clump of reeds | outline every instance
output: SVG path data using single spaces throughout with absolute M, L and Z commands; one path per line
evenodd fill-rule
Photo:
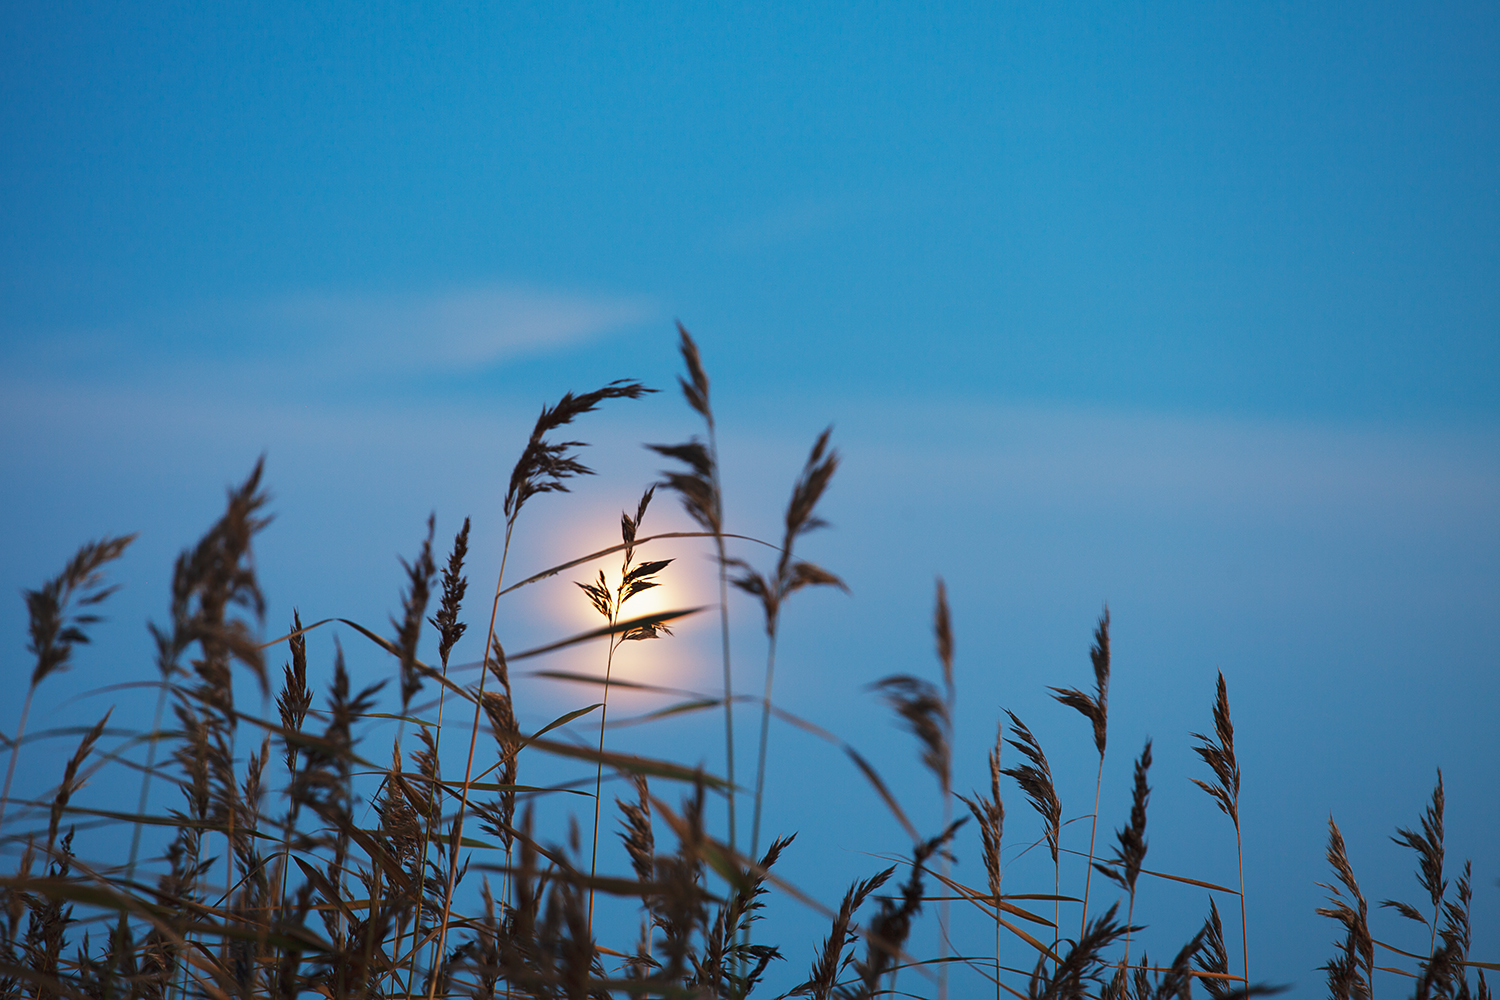
M 693 339 L 679 326 L 685 399 L 705 423 L 709 441 L 653 447 L 684 469 L 664 474 L 701 531 L 671 534 L 712 538 L 720 572 L 723 692 L 672 704 L 628 723 L 723 707 L 728 775 L 605 747 L 613 655 L 622 643 L 667 633 L 666 623 L 694 610 L 633 617 L 622 612 L 671 561 L 650 558 L 642 525 L 654 491 L 621 517 L 621 544 L 558 562 L 508 586 L 504 580 L 520 511 L 589 471 L 577 458 L 581 442 L 554 439 L 555 432 L 607 402 L 651 391 L 623 380 L 545 408 L 525 440 L 501 504 L 504 544 L 487 626 L 470 682 L 449 663 L 464 639 L 470 519 L 462 523 L 440 575 L 432 548 L 437 516 L 429 517 L 416 556 L 403 561 L 399 607 L 379 634 L 345 618 L 305 622 L 296 610 L 287 634 L 265 643 L 260 636 L 265 600 L 256 573 L 253 542 L 268 523 L 261 461 L 229 492 L 223 515 L 174 564 L 167 619 L 152 630 L 159 697 L 156 719 L 145 732 L 119 728 L 110 712 L 83 730 L 56 786 L 32 798 L 9 798 L 26 722 L 39 683 L 70 665 L 110 591 L 101 572 L 124 552 L 133 535 L 84 545 L 57 576 L 25 594 L 35 660 L 0 803 L 0 837 L 19 852 L 15 874 L 0 878 L 0 1000 L 290 1000 L 315 993 L 326 998 L 696 997 L 741 1000 L 761 988 L 783 952 L 763 931 L 750 938 L 767 904 L 821 905 L 773 872 L 793 837 L 779 837 L 757 855 L 766 782 L 767 723 L 772 714 L 836 745 L 859 769 L 911 839 L 894 866 L 855 880 L 793 996 L 860 999 L 935 989 L 940 997 L 950 971 L 1028 1000 L 1190 1000 L 1195 987 L 1218 1000 L 1270 991 L 1249 981 L 1242 861 L 1239 889 L 1145 867 L 1153 744 L 1147 739 L 1133 769 L 1129 814 L 1107 859 L 1095 857 L 1111 674 L 1108 609 L 1093 633 L 1093 691 L 1052 687 L 1053 697 L 1089 720 L 1098 769 L 1094 813 L 1067 818 L 1041 741 L 1008 711 L 985 758 L 989 787 L 965 797 L 952 794 L 956 765 L 964 758 L 955 729 L 955 631 L 939 579 L 932 621 L 941 683 L 911 673 L 892 673 L 872 685 L 915 739 L 942 798 L 940 818 L 909 812 L 867 756 L 842 738 L 771 700 L 783 602 L 800 588 L 843 581 L 794 553 L 795 542 L 822 523 L 815 511 L 837 467 L 827 431 L 819 436 L 796 478 L 775 565 L 763 575 L 729 551 L 708 379 Z M 1325 967 L 1335 998 L 1368 998 L 1379 970 L 1410 976 L 1417 998 L 1489 1000 L 1483 965 L 1471 958 L 1472 874 L 1446 872 L 1442 773 L 1417 828 L 1399 827 L 1396 840 L 1416 853 L 1422 907 L 1387 899 L 1382 905 L 1423 926 L 1424 940 L 1408 952 L 1384 943 L 1370 929 L 1370 913 L 1338 826 L 1330 820 L 1328 907 L 1343 931 L 1338 953 Z M 506 651 L 499 602 L 507 593 L 622 552 L 618 582 L 603 572 L 579 585 L 605 625 L 531 650 Z M 528 658 L 589 641 L 607 647 L 602 678 L 541 671 L 544 676 L 603 685 L 600 702 L 570 710 L 532 733 L 521 722 L 511 668 Z M 1211 893 L 1207 918 L 1167 966 L 1153 965 L 1136 921 L 1141 876 L 1193 884 Z M 1055 877 L 1040 893 L 1006 875 L 1004 780 L 1009 779 L 1036 811 Z M 735 694 L 728 647 L 729 583 L 753 597 L 765 621 L 768 655 L 764 695 Z M 1212 780 L 1199 780 L 1241 840 L 1239 772 L 1226 683 L 1221 674 L 1210 735 L 1195 735 Z M 749 855 L 740 853 L 735 810 L 733 702 L 759 701 L 762 716 Z M 85 804 L 101 768 L 141 770 L 140 806 L 132 815 L 96 810 Z M 970 904 L 996 938 L 993 958 L 951 954 L 949 903 Z M 626 871 L 612 873 L 608 856 L 600 859 L 604 770 L 626 779 L 631 793 L 616 799 Z M 79 857 L 76 818 L 132 827 L 132 845 L 123 859 Z M 287 643 L 274 714 L 252 714 L 234 701 L 236 679 L 252 680 L 269 695 L 268 650 Z M 311 665 L 307 634 L 337 621 L 371 645 L 346 650 L 337 636 L 326 672 Z M 579 773 L 550 787 L 519 784 L 523 759 L 542 753 L 570 761 Z M 1239 896 L 1243 967 L 1231 970 L 1217 901 Z M 548 807 L 592 788 L 595 833 L 589 846 L 574 816 Z M 978 833 L 974 879 L 957 867 L 954 844 L 970 816 Z M 444 728 L 468 738 L 463 776 L 443 773 Z M 636 917 L 617 926 L 594 920 L 600 894 L 631 902 Z M 924 957 L 918 928 L 927 903 L 939 902 L 937 957 Z M 353 657 L 380 657 L 390 674 L 358 687 Z M 1096 870 L 1122 895 L 1090 912 L 1091 875 Z M 1087 851 L 1063 844 L 1069 822 L 1092 820 Z M 1063 854 L 1086 859 L 1081 886 L 1063 882 Z M 721 835 L 710 818 L 712 795 L 724 795 L 729 819 Z M 1415 962 L 1407 968 L 1375 965 L 1377 948 Z M 424 624 L 435 630 L 436 664 L 422 660 Z M 1079 906 L 1076 937 L 1063 933 L 1063 906 Z M 567 728 L 600 714 L 597 740 Z M 681 804 L 672 807 L 660 789 L 681 786 Z M 1022 755 L 1014 767 L 1002 767 L 1005 744 Z M 568 824 L 563 843 L 537 831 Z M 970 815 L 954 822 L 953 797 Z
M 1431 916 L 1406 902 L 1384 899 L 1379 906 L 1396 910 L 1400 915 L 1422 926 L 1428 933 L 1421 952 L 1408 952 L 1375 938 L 1369 926 L 1369 908 L 1357 884 L 1341 831 L 1331 817 L 1327 859 L 1339 884 L 1327 886 L 1330 905 L 1316 911 L 1337 921 L 1346 931 L 1338 952 L 1324 967 L 1327 973 L 1330 993 L 1337 997 L 1371 997 L 1375 970 L 1393 972 L 1411 977 L 1415 982 L 1414 997 L 1420 999 L 1467 1000 L 1490 995 L 1484 964 L 1470 961 L 1471 863 L 1466 860 L 1450 899 L 1445 871 L 1444 819 L 1445 791 L 1440 770 L 1431 798 L 1420 820 L 1420 832 L 1408 827 L 1399 827 L 1393 841 L 1412 850 L 1417 856 L 1416 879 L 1427 893 Z M 1375 964 L 1376 948 L 1416 960 L 1416 972 Z M 1468 973 L 1471 967 L 1477 971 L 1477 982 L 1471 990 Z

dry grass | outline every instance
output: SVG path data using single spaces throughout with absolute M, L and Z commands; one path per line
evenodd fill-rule
M 655 487 L 621 518 L 621 544 L 597 553 L 559 553 L 559 564 L 507 586 L 504 565 L 524 507 L 590 470 L 577 458 L 582 444 L 552 435 L 592 411 L 651 391 L 626 380 L 546 406 L 523 444 L 501 505 L 505 544 L 491 608 L 466 612 L 469 520 L 463 521 L 440 573 L 434 557 L 435 518 L 404 565 L 400 607 L 386 634 L 344 622 L 390 658 L 391 681 L 354 689 L 340 647 L 326 675 L 309 667 L 306 633 L 329 623 L 292 620 L 288 633 L 267 644 L 252 543 L 268 523 L 261 462 L 228 496 L 223 516 L 175 563 L 167 624 L 153 627 L 160 698 L 152 725 L 111 730 L 109 713 L 85 731 L 54 789 L 34 801 L 9 799 L 32 693 L 70 663 L 111 591 L 103 574 L 131 537 L 85 544 L 57 577 L 26 593 L 34 668 L 8 763 L 0 836 L 19 850 L 17 870 L 0 880 L 0 997 L 172 1000 L 179 998 L 590 997 L 744 997 L 758 990 L 771 964 L 812 954 L 811 969 L 790 995 L 832 998 L 943 994 L 950 968 L 999 997 L 1165 1000 L 1203 992 L 1218 1000 L 1270 991 L 1249 980 L 1243 873 L 1237 890 L 1145 867 L 1152 742 L 1134 762 L 1130 811 L 1107 858 L 1095 858 L 1098 800 L 1108 742 L 1109 610 L 1099 618 L 1090 651 L 1094 689 L 1051 688 L 1056 700 L 1085 716 L 1099 768 L 1089 842 L 1080 886 L 1063 883 L 1065 812 L 1041 741 L 1012 713 L 986 750 L 990 787 L 965 797 L 954 794 L 955 631 L 941 580 L 932 617 L 941 682 L 902 672 L 874 683 L 941 791 L 942 815 L 916 817 L 854 745 L 772 700 L 783 603 L 799 589 L 843 581 L 793 550 L 821 522 L 816 511 L 839 466 L 826 430 L 815 441 L 793 486 L 774 565 L 762 572 L 731 553 L 724 511 L 708 376 L 694 340 L 679 326 L 684 398 L 706 427 L 709 441 L 650 446 L 681 466 L 660 483 L 675 493 L 701 531 L 684 533 L 711 543 L 720 571 L 723 688 L 626 721 L 645 724 L 695 711 L 723 709 L 728 775 L 605 746 L 614 654 L 621 644 L 669 635 L 668 622 L 700 608 L 631 617 L 628 602 L 671 571 L 670 560 L 644 558 L 653 538 L 642 530 Z M 836 910 L 826 910 L 773 871 L 793 840 L 777 839 L 758 856 L 770 721 L 775 716 L 841 749 L 911 836 L 910 852 L 852 886 Z M 1470 957 L 1470 867 L 1449 881 L 1443 843 L 1442 775 L 1417 828 L 1400 828 L 1396 840 L 1416 853 L 1421 906 L 1385 899 L 1394 918 L 1421 925 L 1422 942 L 1404 951 L 1377 939 L 1339 827 L 1330 820 L 1328 914 L 1343 932 L 1326 974 L 1335 998 L 1369 997 L 1376 970 L 1405 974 L 1416 998 L 1487 998 L 1486 965 Z M 604 624 L 535 649 L 508 653 L 495 629 L 501 599 L 518 588 L 621 553 L 617 582 L 603 572 L 578 584 Z M 597 684 L 602 696 L 530 734 L 519 726 L 510 665 L 584 642 L 603 642 L 603 679 L 543 671 L 560 680 Z M 1161 966 L 1150 960 L 1135 904 L 1141 875 L 1190 883 L 1213 892 L 1202 928 Z M 1194 749 L 1211 774 L 1198 782 L 1240 835 L 1240 783 L 1227 683 L 1218 677 L 1210 731 Z M 1055 883 L 1017 892 L 1002 852 L 1007 778 L 1038 813 Z M 767 658 L 762 696 L 736 693 L 729 648 L 729 583 L 752 596 L 764 621 Z M 739 851 L 733 706 L 749 700 L 761 710 L 749 854 Z M 751 932 L 770 893 L 826 912 L 831 927 L 820 945 L 772 943 Z M 102 769 L 140 772 L 140 807 L 131 815 L 95 810 L 82 794 Z M 628 873 L 599 871 L 605 773 L 623 778 L 629 793 L 615 800 Z M 116 857 L 75 856 L 73 826 L 82 818 L 131 829 L 131 847 Z M 953 904 L 994 934 L 993 956 L 950 953 Z M 274 713 L 262 717 L 235 704 L 236 676 L 272 695 L 266 657 L 284 656 Z M 538 836 L 538 816 L 567 817 L 578 795 L 592 796 L 592 835 L 572 821 L 563 844 Z M 487 611 L 478 675 L 459 683 L 449 656 Z M 913 933 L 928 903 L 941 902 L 939 955 L 911 955 Z M 1216 898 L 1240 897 L 1239 963 L 1232 969 Z M 547 787 L 521 783 L 542 754 L 579 773 Z M 1125 904 L 1089 913 L 1092 872 L 1118 886 Z M 955 875 L 951 845 L 972 833 L 979 849 L 974 878 Z M 467 743 L 462 776 L 442 772 L 444 732 Z M 637 918 L 620 920 L 594 922 L 597 897 L 628 901 Z M 568 724 L 591 725 L 598 711 L 597 740 L 559 738 Z M 143 832 L 166 833 L 158 857 L 138 858 Z M 419 658 L 425 627 L 435 630 L 437 664 Z M 375 746 L 374 726 L 396 719 L 389 745 Z M 727 805 L 722 831 L 708 817 L 717 796 Z M 1023 760 L 1001 767 L 1005 743 Z M 969 814 L 952 820 L 955 797 Z

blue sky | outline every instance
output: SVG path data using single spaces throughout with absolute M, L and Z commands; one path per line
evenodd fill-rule
M 1106 599 L 1117 623 L 1116 714 L 1101 829 L 1121 823 L 1130 756 L 1148 733 L 1158 741 L 1152 849 L 1160 866 L 1223 882 L 1222 819 L 1192 786 L 1188 732 L 1208 727 L 1215 667 L 1230 679 L 1244 763 L 1252 939 L 1263 975 L 1314 995 L 1333 927 L 1315 917 L 1326 815 L 1336 813 L 1372 897 L 1416 895 L 1409 864 L 1385 837 L 1416 818 L 1439 765 L 1449 780 L 1451 856 L 1476 855 L 1476 943 L 1500 941 L 1494 771 L 1500 598 L 1500 15 L 1491 4 L 1409 5 L 651 5 L 132 7 L 13 3 L 0 16 L 0 427 L 5 586 L 11 595 L 48 577 L 84 538 L 142 529 L 106 627 L 55 701 L 104 678 L 150 670 L 144 619 L 164 616 L 170 559 L 212 521 L 226 485 L 265 451 L 278 517 L 259 550 L 275 628 L 292 609 L 384 622 L 429 509 L 448 538 L 465 514 L 476 519 L 475 589 L 495 568 L 503 480 L 540 404 L 619 376 L 673 385 L 676 317 L 696 332 L 714 382 L 734 522 L 769 537 L 808 444 L 830 422 L 846 462 L 826 503 L 836 530 L 807 539 L 808 553 L 845 576 L 853 594 L 800 594 L 788 620 L 778 688 L 789 705 L 868 748 L 918 809 L 934 810 L 911 748 L 860 686 L 892 671 L 933 671 L 927 625 L 934 574 L 949 579 L 959 636 L 960 788 L 979 780 L 999 707 L 1015 708 L 1046 742 L 1078 813 L 1091 775 L 1081 723 L 1046 701 L 1044 685 L 1085 683 L 1089 629 Z M 854 773 L 789 731 L 773 756 L 777 828 L 804 830 L 787 870 L 829 899 L 902 840 Z M 520 553 L 528 566 L 577 550 L 566 525 L 610 526 L 659 468 L 638 442 L 680 440 L 697 428 L 667 391 L 579 426 L 602 476 L 537 508 Z M 684 720 L 677 729 L 620 731 L 623 739 L 721 762 L 713 726 Z M 708 634 L 691 625 L 659 656 L 672 676 L 713 687 Z M 563 585 L 514 612 L 516 642 L 569 629 Z M 775 914 L 798 976 L 822 924 L 783 903 Z M 747 604 L 737 606 L 736 658 L 746 687 L 759 683 L 759 633 Z M 27 671 L 20 599 L 0 611 L 6 676 Z M 1205 900 L 1162 895 L 1163 952 L 1200 916 Z M 543 722 L 576 696 L 537 688 L 531 715 Z M 809 767 L 839 779 L 834 795 L 800 790 Z M 1008 830 L 1024 841 L 1031 818 L 1013 791 Z M 701 554 L 682 552 L 684 579 L 702 577 Z

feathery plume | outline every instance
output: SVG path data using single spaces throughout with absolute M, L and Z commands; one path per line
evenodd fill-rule
M 1096 749 L 1101 759 L 1105 753 L 1107 736 L 1108 690 L 1110 675 L 1110 639 L 1109 635 L 1110 613 L 1106 606 L 1096 627 L 1090 654 L 1096 682 L 1096 693 L 1091 696 L 1076 688 L 1050 688 L 1056 700 L 1080 712 L 1091 722 Z
M 1001 892 L 1002 868 L 1000 855 L 1004 818 L 1004 808 L 1000 792 L 1001 754 L 1003 743 L 1003 727 L 997 725 L 996 741 L 988 756 L 991 785 L 990 797 L 986 799 L 976 791 L 972 798 L 960 796 L 961 800 L 967 805 L 977 822 L 981 833 L 982 852 L 990 894 L 999 902 Z
M 1326 856 L 1339 884 L 1317 883 L 1328 892 L 1329 906 L 1316 908 L 1316 913 L 1338 921 L 1346 930 L 1341 952 L 1322 967 L 1326 971 L 1329 990 L 1334 1000 L 1369 1000 L 1373 976 L 1374 943 L 1368 927 L 1366 902 L 1360 890 L 1348 858 L 1343 835 L 1331 816 L 1329 822 L 1329 840 Z
M 1148 781 L 1148 773 L 1152 763 L 1152 741 L 1148 739 L 1134 766 L 1134 777 L 1130 823 L 1117 831 L 1117 844 L 1114 854 L 1108 861 L 1095 864 L 1096 869 L 1119 884 L 1128 894 L 1134 895 L 1136 882 L 1147 852 L 1146 830 L 1147 810 L 1151 790 Z
M 1000 772 L 1015 780 L 1026 795 L 1033 808 L 1043 820 L 1045 837 L 1055 865 L 1059 859 L 1061 818 L 1062 810 L 1056 793 L 1047 759 L 1039 743 L 1031 732 L 1013 712 L 1007 711 L 1014 735 L 1006 741 L 1025 756 L 1029 762 Z
M 550 442 L 545 438 L 548 433 L 573 421 L 576 417 L 596 409 L 602 401 L 617 398 L 635 399 L 656 391 L 632 380 L 616 380 L 597 390 L 577 396 L 568 392 L 552 407 L 543 407 L 526 446 L 512 471 L 503 505 L 508 524 L 513 523 L 523 505 L 533 496 L 543 492 L 567 491 L 566 480 L 578 475 L 592 474 L 592 470 L 582 464 L 571 454 L 572 450 L 587 445 L 578 441 Z
M 1239 823 L 1238 802 L 1240 775 L 1234 748 L 1234 734 L 1230 714 L 1226 683 L 1221 671 L 1218 676 L 1214 716 L 1216 740 L 1200 733 L 1191 734 L 1201 745 L 1192 748 L 1214 772 L 1216 782 L 1211 784 L 1197 779 L 1190 779 L 1211 796 L 1222 811 L 1228 815 L 1237 828 Z
M 76 552 L 59 575 L 36 590 L 26 590 L 24 595 L 28 611 L 30 640 L 27 650 L 37 658 L 31 674 L 30 684 L 34 687 L 52 673 L 68 669 L 74 644 L 90 643 L 86 628 L 101 621 L 101 617 L 89 609 L 95 608 L 119 589 L 119 585 L 104 586 L 102 569 L 105 564 L 119 558 L 137 535 L 132 534 L 86 543 Z
M 397 629 L 395 645 L 399 649 L 402 714 L 406 714 L 411 698 L 421 689 L 421 678 L 416 669 L 416 657 L 422 623 L 429 598 L 431 584 L 436 571 L 432 556 L 432 543 L 435 527 L 435 515 L 430 515 L 427 524 L 427 533 L 416 559 L 409 564 L 403 557 L 400 561 L 407 576 L 407 588 L 403 598 L 403 616 L 401 620 L 391 619 L 391 625 Z
M 949 721 L 947 704 L 934 685 L 927 681 L 910 675 L 892 675 L 871 684 L 869 688 L 880 693 L 902 720 L 909 732 L 916 736 L 923 746 L 922 761 L 935 776 L 944 795 L 949 792 L 951 756 L 948 740 Z
M 470 527 L 470 519 L 466 517 L 462 527 L 455 537 L 453 546 L 442 574 L 443 593 L 438 613 L 428 620 L 439 633 L 439 655 L 441 663 L 446 667 L 451 649 L 467 630 L 467 625 L 457 620 L 467 590 L 467 580 L 462 572 L 467 552 Z

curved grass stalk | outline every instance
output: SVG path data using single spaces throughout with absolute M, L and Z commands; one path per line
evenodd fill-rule
M 737 789 L 735 783 L 734 697 L 728 603 L 728 570 L 716 425 L 710 401 L 710 381 L 703 367 L 698 347 L 682 323 L 678 321 L 679 349 L 688 372 L 688 378 L 679 378 L 679 384 L 687 402 L 704 420 L 708 436 L 707 450 L 696 438 L 677 446 L 647 445 L 652 451 L 685 463 L 687 471 L 666 473 L 664 484 L 679 493 L 686 513 L 714 538 L 718 563 L 726 762 L 726 776 L 730 784 L 727 800 L 729 845 L 737 850 Z
M 848 589 L 840 578 L 812 563 L 794 560 L 793 549 L 796 537 L 827 525 L 815 512 L 816 506 L 838 466 L 838 453 L 828 448 L 831 427 L 822 432 L 815 442 L 796 482 L 785 516 L 785 532 L 780 556 L 773 576 L 768 580 L 741 560 L 730 560 L 743 571 L 732 583 L 762 601 L 768 640 L 767 665 L 762 710 L 752 826 L 751 856 L 757 855 L 764 796 L 765 773 L 780 610 L 791 593 L 808 586 L 830 585 Z
M 618 380 L 594 391 L 578 396 L 567 392 L 555 406 L 543 407 L 525 448 L 513 469 L 503 504 L 506 521 L 501 563 L 496 582 L 491 613 L 485 635 L 485 646 L 463 783 L 454 828 L 442 913 L 432 954 L 441 959 L 451 912 L 458 868 L 457 861 L 468 804 L 479 726 L 498 610 L 514 528 L 521 509 L 530 498 L 542 493 L 566 491 L 565 479 L 593 472 L 572 456 L 571 449 L 582 446 L 582 442 L 550 442 L 545 436 L 551 431 L 570 423 L 578 416 L 596 409 L 603 400 L 618 398 L 635 399 L 653 390 L 631 380 Z M 437 964 L 434 960 L 427 993 L 428 1000 L 433 1000 L 437 985 Z

